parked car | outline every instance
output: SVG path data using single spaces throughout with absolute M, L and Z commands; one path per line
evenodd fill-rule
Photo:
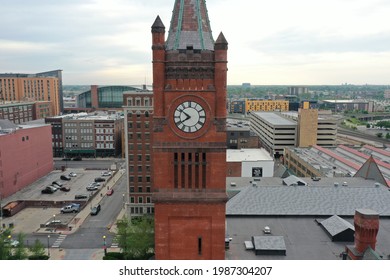
M 75 195 L 75 199 L 87 199 L 88 197 L 88 195 L 84 194 L 77 194 L 79 195 Z
M 111 196 L 114 192 L 114 191 L 112 188 L 108 190 L 106 194 L 107 196 Z
M 99 204 L 95 206 L 91 209 L 91 215 L 96 215 L 100 212 L 101 208 L 100 204 Z
M 54 193 L 57 189 L 52 186 L 49 186 L 47 187 L 40 192 L 43 194 L 50 194 Z
M 45 224 L 47 228 L 48 227 L 50 226 L 61 225 L 62 223 L 62 221 L 60 220 L 52 220 L 50 221 Z
M 102 185 L 98 182 L 93 182 L 88 186 L 95 186 L 99 187 Z
M 80 204 L 75 203 L 71 203 L 73 204 L 70 204 L 61 208 L 61 213 L 76 213 L 80 211 Z
M 94 181 L 97 182 L 103 182 L 107 180 L 105 178 L 97 177 L 97 179 L 96 177 Z
M 112 172 L 110 171 L 103 171 L 101 174 L 101 176 L 111 176 L 112 174 Z
M 78 157 L 74 157 L 73 160 L 74 161 L 82 161 L 82 157 L 80 156 L 76 156 Z
M 65 175 L 61 175 L 60 178 L 61 180 L 65 180 L 68 181 L 72 179 L 68 176 L 66 175 Z
M 15 239 L 4 239 L 4 243 L 7 244 L 8 244 L 12 247 L 17 247 L 19 245 L 19 241 Z
M 60 188 L 61 191 L 68 192 L 70 191 L 70 188 L 68 187 L 64 186 Z
M 54 187 L 59 186 L 57 187 L 62 187 L 63 185 L 64 184 L 60 181 L 53 181 L 52 184 Z
M 70 172 L 68 176 L 71 177 L 75 177 L 78 175 L 74 172 Z
M 93 191 L 98 190 L 98 187 L 93 185 L 88 186 L 86 187 L 87 191 Z

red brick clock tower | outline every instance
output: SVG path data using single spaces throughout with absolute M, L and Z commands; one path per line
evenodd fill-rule
M 221 33 L 215 42 L 212 36 L 205 0 L 175 0 L 174 8 L 168 37 L 165 41 L 165 27 L 158 16 L 152 26 L 153 46 L 154 129 L 153 136 L 153 201 L 155 205 L 155 247 L 156 259 L 224 259 L 226 193 L 225 189 L 226 173 L 226 95 L 227 73 L 227 41 Z

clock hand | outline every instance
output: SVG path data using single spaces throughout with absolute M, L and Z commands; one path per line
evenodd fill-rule
M 191 118 L 191 116 L 183 111 L 181 112 L 187 117 L 181 122 L 184 122 Z

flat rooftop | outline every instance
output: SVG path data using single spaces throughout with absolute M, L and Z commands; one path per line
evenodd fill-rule
M 227 163 L 228 162 L 243 162 L 268 161 L 273 161 L 273 159 L 265 149 L 242 149 L 238 150 L 234 149 L 227 149 L 226 156 Z
M 341 260 L 340 254 L 345 250 L 345 245 L 353 245 L 353 242 L 332 242 L 326 232 L 317 222 L 315 217 L 227 217 L 227 236 L 232 238 L 230 245 L 230 249 L 226 251 L 225 256 L 227 260 Z M 246 250 L 244 242 L 250 240 L 252 236 L 259 236 L 264 235 L 263 230 L 266 225 L 270 228 L 273 236 L 282 236 L 285 238 L 286 252 L 286 256 L 276 255 L 256 255 L 254 250 Z M 390 219 L 384 218 L 380 218 L 379 233 L 378 231 L 376 250 L 384 259 L 388 259 L 390 252 Z M 351 218 L 344 218 L 348 223 L 354 224 L 352 216 Z
M 267 122 L 273 125 L 283 125 L 296 126 L 297 124 L 295 121 L 287 119 L 276 113 L 270 112 L 254 112 L 250 113 L 253 114 L 263 119 Z

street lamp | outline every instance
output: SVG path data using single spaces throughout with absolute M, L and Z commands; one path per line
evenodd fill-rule
M 107 252 L 106 241 L 106 236 L 103 236 L 103 244 L 104 254 L 106 257 Z
M 50 235 L 48 235 L 47 238 L 47 243 L 48 257 L 50 260 L 50 248 L 49 250 L 50 242 Z

